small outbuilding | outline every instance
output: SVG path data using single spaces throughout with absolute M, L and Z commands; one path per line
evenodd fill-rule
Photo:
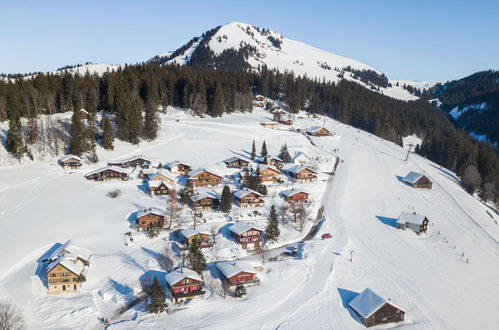
M 382 297 L 367 287 L 366 289 L 356 296 L 349 304 L 350 307 L 366 327 L 370 327 L 382 324 L 391 323 L 397 323 L 403 321 L 405 316 L 405 311 L 395 305 L 389 300 Z
M 412 187 L 417 188 L 431 189 L 432 187 L 432 181 L 425 175 L 417 172 L 411 171 L 403 178 L 402 177 L 402 181 L 406 183 Z
M 415 213 L 402 212 L 397 220 L 396 224 L 397 228 L 406 230 L 405 229 L 409 228 L 419 235 L 426 233 L 429 221 L 426 216 Z

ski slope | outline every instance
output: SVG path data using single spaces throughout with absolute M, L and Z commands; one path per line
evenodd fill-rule
M 253 113 L 227 115 L 220 118 L 194 118 L 185 112 L 171 109 L 162 117 L 161 132 L 159 139 L 136 147 L 118 142 L 113 152 L 98 150 L 101 164 L 85 166 L 83 170 L 66 173 L 54 162 L 3 166 L 0 171 L 0 248 L 4 253 L 0 267 L 0 296 L 8 297 L 23 307 L 30 328 L 61 328 L 84 329 L 103 327 L 98 319 L 108 316 L 140 291 L 139 279 L 146 274 L 165 274 L 158 267 L 156 256 L 169 243 L 164 235 L 154 240 L 133 232 L 134 242 L 127 245 L 126 232 L 130 230 L 129 216 L 137 209 L 148 206 L 164 207 L 164 201 L 149 196 L 140 191 L 140 181 L 99 183 L 85 182 L 83 174 L 109 160 L 141 154 L 161 163 L 177 159 L 191 163 L 195 167 L 208 167 L 224 174 L 231 173 L 220 163 L 224 158 L 249 150 L 253 139 L 257 139 L 257 150 L 264 138 L 272 155 L 285 141 L 291 151 L 303 151 L 312 157 L 321 157 L 321 172 L 331 171 L 335 153 L 341 159 L 334 177 L 321 173 L 318 182 L 304 184 L 303 188 L 312 192 L 314 207 L 325 206 L 325 219 L 316 237 L 303 243 L 301 257 L 297 259 L 281 256 L 286 249 L 278 246 L 300 240 L 302 234 L 281 225 L 282 239 L 267 255 L 250 255 L 220 234 L 215 252 L 209 255 L 210 266 L 203 274 L 208 286 L 206 297 L 189 302 L 184 310 L 158 316 L 146 314 L 144 304 L 139 304 L 111 322 L 108 329 L 230 329 L 237 325 L 238 329 L 364 329 L 346 307 L 355 294 L 368 287 L 387 297 L 406 311 L 406 321 L 397 325 L 387 325 L 382 328 L 402 327 L 406 329 L 493 329 L 499 322 L 499 316 L 495 311 L 499 294 L 499 236 L 498 215 L 471 196 L 464 192 L 454 174 L 413 153 L 405 163 L 406 150 L 392 143 L 327 118 L 326 125 L 337 136 L 312 139 L 316 147 L 302 134 L 285 129 L 275 130 L 262 128 L 259 123 L 270 116 L 267 112 L 255 108 Z M 48 296 L 36 273 L 38 259 L 57 242 L 62 243 L 71 237 L 92 250 L 93 255 L 86 282 L 79 294 Z M 231 258 L 261 266 L 263 270 L 257 273 L 262 285 L 250 288 L 243 299 L 223 298 L 216 292 L 217 281 L 212 261 Z M 428 216 L 430 223 L 428 235 L 420 236 L 393 228 L 393 223 L 401 211 L 414 211 Z M 397 179 L 412 170 L 424 172 L 435 182 L 432 190 L 414 190 Z M 294 118 L 296 129 L 322 124 L 322 120 L 299 115 Z M 116 186 L 124 192 L 120 199 L 111 199 L 105 195 Z M 222 224 L 228 221 L 213 213 L 207 221 Z M 320 234 L 330 232 L 334 238 L 321 241 Z M 272 188 L 269 198 L 277 199 Z M 233 205 L 234 212 L 246 216 Z

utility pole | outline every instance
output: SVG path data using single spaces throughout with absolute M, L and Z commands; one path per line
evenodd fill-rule
M 353 254 L 354 250 L 350 250 L 350 260 L 348 261 L 352 262 L 353 258 Z
M 407 163 L 407 159 L 408 160 L 411 149 L 415 146 L 411 143 L 410 145 L 409 143 L 409 146 L 405 160 Z

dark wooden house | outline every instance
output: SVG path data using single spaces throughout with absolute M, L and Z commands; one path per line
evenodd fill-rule
M 419 235 L 427 232 L 428 225 L 429 221 L 426 216 L 415 213 L 402 212 L 396 222 L 397 228 L 401 229 L 405 229 L 409 228 Z
M 82 159 L 79 157 L 75 155 L 70 154 L 65 156 L 60 159 L 59 160 L 59 164 L 65 169 L 79 169 L 82 165 Z
M 281 169 L 284 165 L 284 161 L 281 159 L 277 157 L 274 156 L 267 159 L 267 165 L 272 166 L 278 169 Z
M 260 164 L 259 164 L 257 168 L 257 173 L 258 173 L 260 177 L 262 182 L 274 182 L 278 181 L 281 173 L 278 169 L 268 165 Z
M 175 175 L 182 175 L 187 176 L 190 171 L 191 173 L 192 169 L 192 168 L 189 164 L 178 161 L 174 161 L 174 162 L 169 163 L 168 162 L 167 167 L 172 174 Z
M 204 283 L 200 275 L 194 271 L 184 267 L 171 270 L 165 277 L 171 297 L 173 302 L 177 303 L 196 298 L 201 297 L 206 293 L 203 289 Z
M 414 172 L 409 172 L 403 179 L 402 177 L 402 181 L 415 188 L 419 188 L 430 189 L 432 188 L 432 181 L 425 175 L 420 173 Z
M 264 205 L 263 195 L 253 190 L 249 189 L 242 189 L 244 190 L 239 190 L 234 192 L 233 194 L 236 204 L 242 208 L 261 207 Z
M 225 160 L 224 161 L 228 168 L 234 168 L 243 169 L 248 167 L 249 163 L 250 162 L 246 160 L 239 157 L 232 157 Z
M 219 203 L 219 198 L 216 194 L 212 193 L 204 192 L 200 192 L 193 195 L 191 196 L 189 200 L 189 204 L 192 209 L 197 210 L 210 210 L 218 207 Z
M 300 165 L 296 165 L 288 169 L 288 172 L 295 182 L 306 182 L 313 181 L 317 180 L 317 172 L 307 167 L 305 167 Z
M 395 305 L 389 300 L 383 298 L 369 288 L 367 288 L 356 296 L 349 304 L 354 313 L 359 317 L 361 321 L 366 327 L 370 327 L 382 324 L 393 323 L 397 323 L 403 321 L 405 316 L 405 311 Z
M 216 266 L 222 276 L 221 277 L 222 281 L 225 286 L 230 288 L 234 288 L 239 285 L 250 286 L 259 284 L 260 282 L 256 275 L 255 271 L 247 267 L 244 268 L 232 261 L 222 261 L 216 263 Z
M 282 194 L 287 202 L 291 204 L 300 203 L 308 203 L 309 199 L 309 194 L 306 192 L 299 190 L 291 189 L 293 190 L 287 190 L 282 192 Z
M 324 127 L 316 126 L 312 127 L 310 127 L 305 130 L 305 131 L 308 135 L 317 136 L 329 136 L 333 135 L 333 133 Z
M 216 186 L 222 183 L 222 176 L 214 172 L 203 169 L 197 169 L 189 172 L 189 176 L 188 180 L 191 182 L 193 187 L 205 187 Z
M 137 214 L 135 226 L 137 231 L 143 231 L 141 230 L 149 231 L 151 227 L 156 227 L 163 228 L 165 221 L 164 211 L 157 208 L 149 208 L 139 211 Z
M 125 181 L 129 179 L 129 172 L 119 168 L 109 167 L 102 168 L 91 172 L 85 175 L 86 180 L 102 181 L 106 181 L 115 180 Z
M 194 243 L 198 244 L 201 247 L 207 247 L 211 246 L 210 233 L 208 232 L 197 229 L 188 228 L 180 231 L 180 239 L 182 243 L 186 246 L 190 246 Z
M 151 180 L 147 181 L 149 193 L 152 195 L 167 195 L 171 193 L 169 192 L 174 191 L 174 190 L 173 186 L 169 183 L 162 180 Z
M 145 158 L 141 156 L 135 156 L 133 157 L 128 159 L 115 161 L 108 162 L 108 166 L 114 166 L 124 168 L 139 168 L 146 169 L 150 168 L 152 164 L 151 160 Z
M 263 235 L 262 237 L 263 230 L 257 227 L 246 222 L 238 222 L 230 227 L 231 235 L 234 239 L 236 241 L 241 245 L 243 249 L 250 249 L 259 248 L 263 239 Z

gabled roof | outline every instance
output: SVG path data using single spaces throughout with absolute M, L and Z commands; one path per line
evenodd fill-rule
M 258 164 L 257 169 L 261 171 L 267 169 L 269 169 L 278 173 L 280 173 L 280 171 L 276 168 L 272 166 L 265 164 Z
M 200 234 L 210 235 L 210 233 L 206 231 L 198 229 L 187 228 L 180 231 L 180 233 L 183 237 L 187 238 Z
M 134 156 L 129 158 L 121 160 L 111 161 L 108 163 L 117 164 L 122 164 L 130 162 L 138 159 L 142 159 L 151 163 L 151 160 L 148 159 L 144 157 L 140 156 Z
M 204 169 L 195 169 L 197 170 L 193 170 L 188 173 L 188 176 L 192 178 L 193 177 L 202 173 L 205 172 L 212 174 L 219 177 L 221 177 L 223 176 L 213 171 Z
M 221 273 L 227 278 L 230 278 L 242 272 L 244 272 L 253 274 L 257 273 L 255 271 L 251 270 L 244 269 L 238 265 L 234 262 L 230 261 L 222 261 L 216 263 L 216 266 Z
M 228 163 L 236 161 L 243 161 L 249 163 L 249 161 L 240 157 L 234 156 L 229 158 L 225 160 L 224 159 L 224 163 Z
M 243 190 L 238 190 L 232 194 L 237 198 L 242 198 L 252 193 L 256 194 L 258 196 L 263 197 L 263 195 L 258 192 L 251 189 L 241 189 Z
M 267 158 L 269 159 L 267 160 L 276 160 L 283 163 L 285 162 L 280 158 L 276 156 L 271 156 Z
M 318 173 L 317 171 L 313 170 L 308 167 L 307 167 L 300 165 L 294 165 L 288 169 L 288 172 L 293 173 L 298 173 L 304 170 L 308 170 L 316 174 Z
M 124 169 L 111 166 L 107 166 L 90 172 L 85 175 L 85 177 L 87 177 L 93 174 L 99 173 L 104 171 L 109 170 L 129 175 L 130 172 L 129 171 Z
M 425 175 L 422 174 L 417 172 L 411 171 L 403 178 L 401 179 L 405 182 L 410 183 L 408 184 L 413 184 L 417 182 L 417 181 Z
M 401 309 L 390 302 L 380 296 L 369 288 L 367 288 L 356 296 L 348 305 L 353 309 L 360 315 L 364 318 L 368 318 L 379 309 L 386 303 L 388 302 L 392 305 L 399 309 Z
M 170 171 L 162 170 L 159 171 L 154 173 L 149 174 L 148 177 L 149 180 L 153 180 L 158 177 L 161 176 L 163 176 L 173 181 L 175 181 L 175 177 L 173 175 Z
M 69 155 L 66 155 L 59 159 L 60 162 L 64 162 L 71 159 L 75 159 L 81 162 L 82 162 L 82 159 L 81 158 L 77 156 L 72 154 L 67 154 Z
M 155 207 L 151 207 L 151 208 L 144 209 L 137 212 L 137 218 L 140 218 L 146 215 L 151 214 L 157 215 L 160 216 L 164 216 L 164 211 L 160 209 Z
M 165 185 L 168 189 L 172 189 L 171 185 L 168 183 L 162 180 L 155 180 L 151 181 L 151 179 L 148 183 L 149 188 L 157 188 L 161 185 Z
M 194 271 L 184 267 L 177 269 L 175 269 L 166 274 L 165 278 L 169 286 L 172 286 L 184 279 L 187 278 L 193 279 L 202 282 L 202 279 L 199 274 Z
M 402 224 L 410 223 L 414 224 L 421 225 L 423 221 L 426 217 L 424 215 L 416 214 L 415 212 L 411 213 L 406 212 L 402 212 L 397 221 L 397 223 Z
M 88 261 L 91 255 L 91 251 L 85 247 L 82 246 L 72 240 L 69 240 L 60 246 L 53 252 L 49 258 L 49 260 L 53 261 L 62 256 L 65 256 L 69 258 L 75 259 L 79 258 L 83 260 Z
M 191 196 L 190 199 L 191 201 L 195 202 L 205 198 L 218 199 L 220 198 L 215 194 L 215 193 L 203 191 L 201 191 Z
M 298 190 L 292 189 L 290 190 L 288 190 L 282 191 L 282 194 L 287 197 L 290 197 L 294 195 L 299 193 L 303 193 L 308 195 L 310 194 L 302 190 Z
M 183 165 L 191 167 L 190 166 L 190 165 L 184 162 L 178 161 L 172 161 L 174 162 L 170 162 L 166 164 L 167 167 L 171 169 L 171 168 L 179 165 Z
M 229 231 L 231 231 L 237 235 L 240 235 L 245 232 L 249 230 L 254 229 L 263 232 L 264 230 L 254 225 L 250 224 L 246 222 L 238 222 L 228 228 L 231 230 Z
M 69 258 L 65 256 L 60 256 L 49 264 L 46 270 L 47 273 L 51 271 L 52 269 L 58 265 L 61 265 L 76 275 L 80 275 L 84 269 L 84 265 L 82 261 L 74 259 Z

